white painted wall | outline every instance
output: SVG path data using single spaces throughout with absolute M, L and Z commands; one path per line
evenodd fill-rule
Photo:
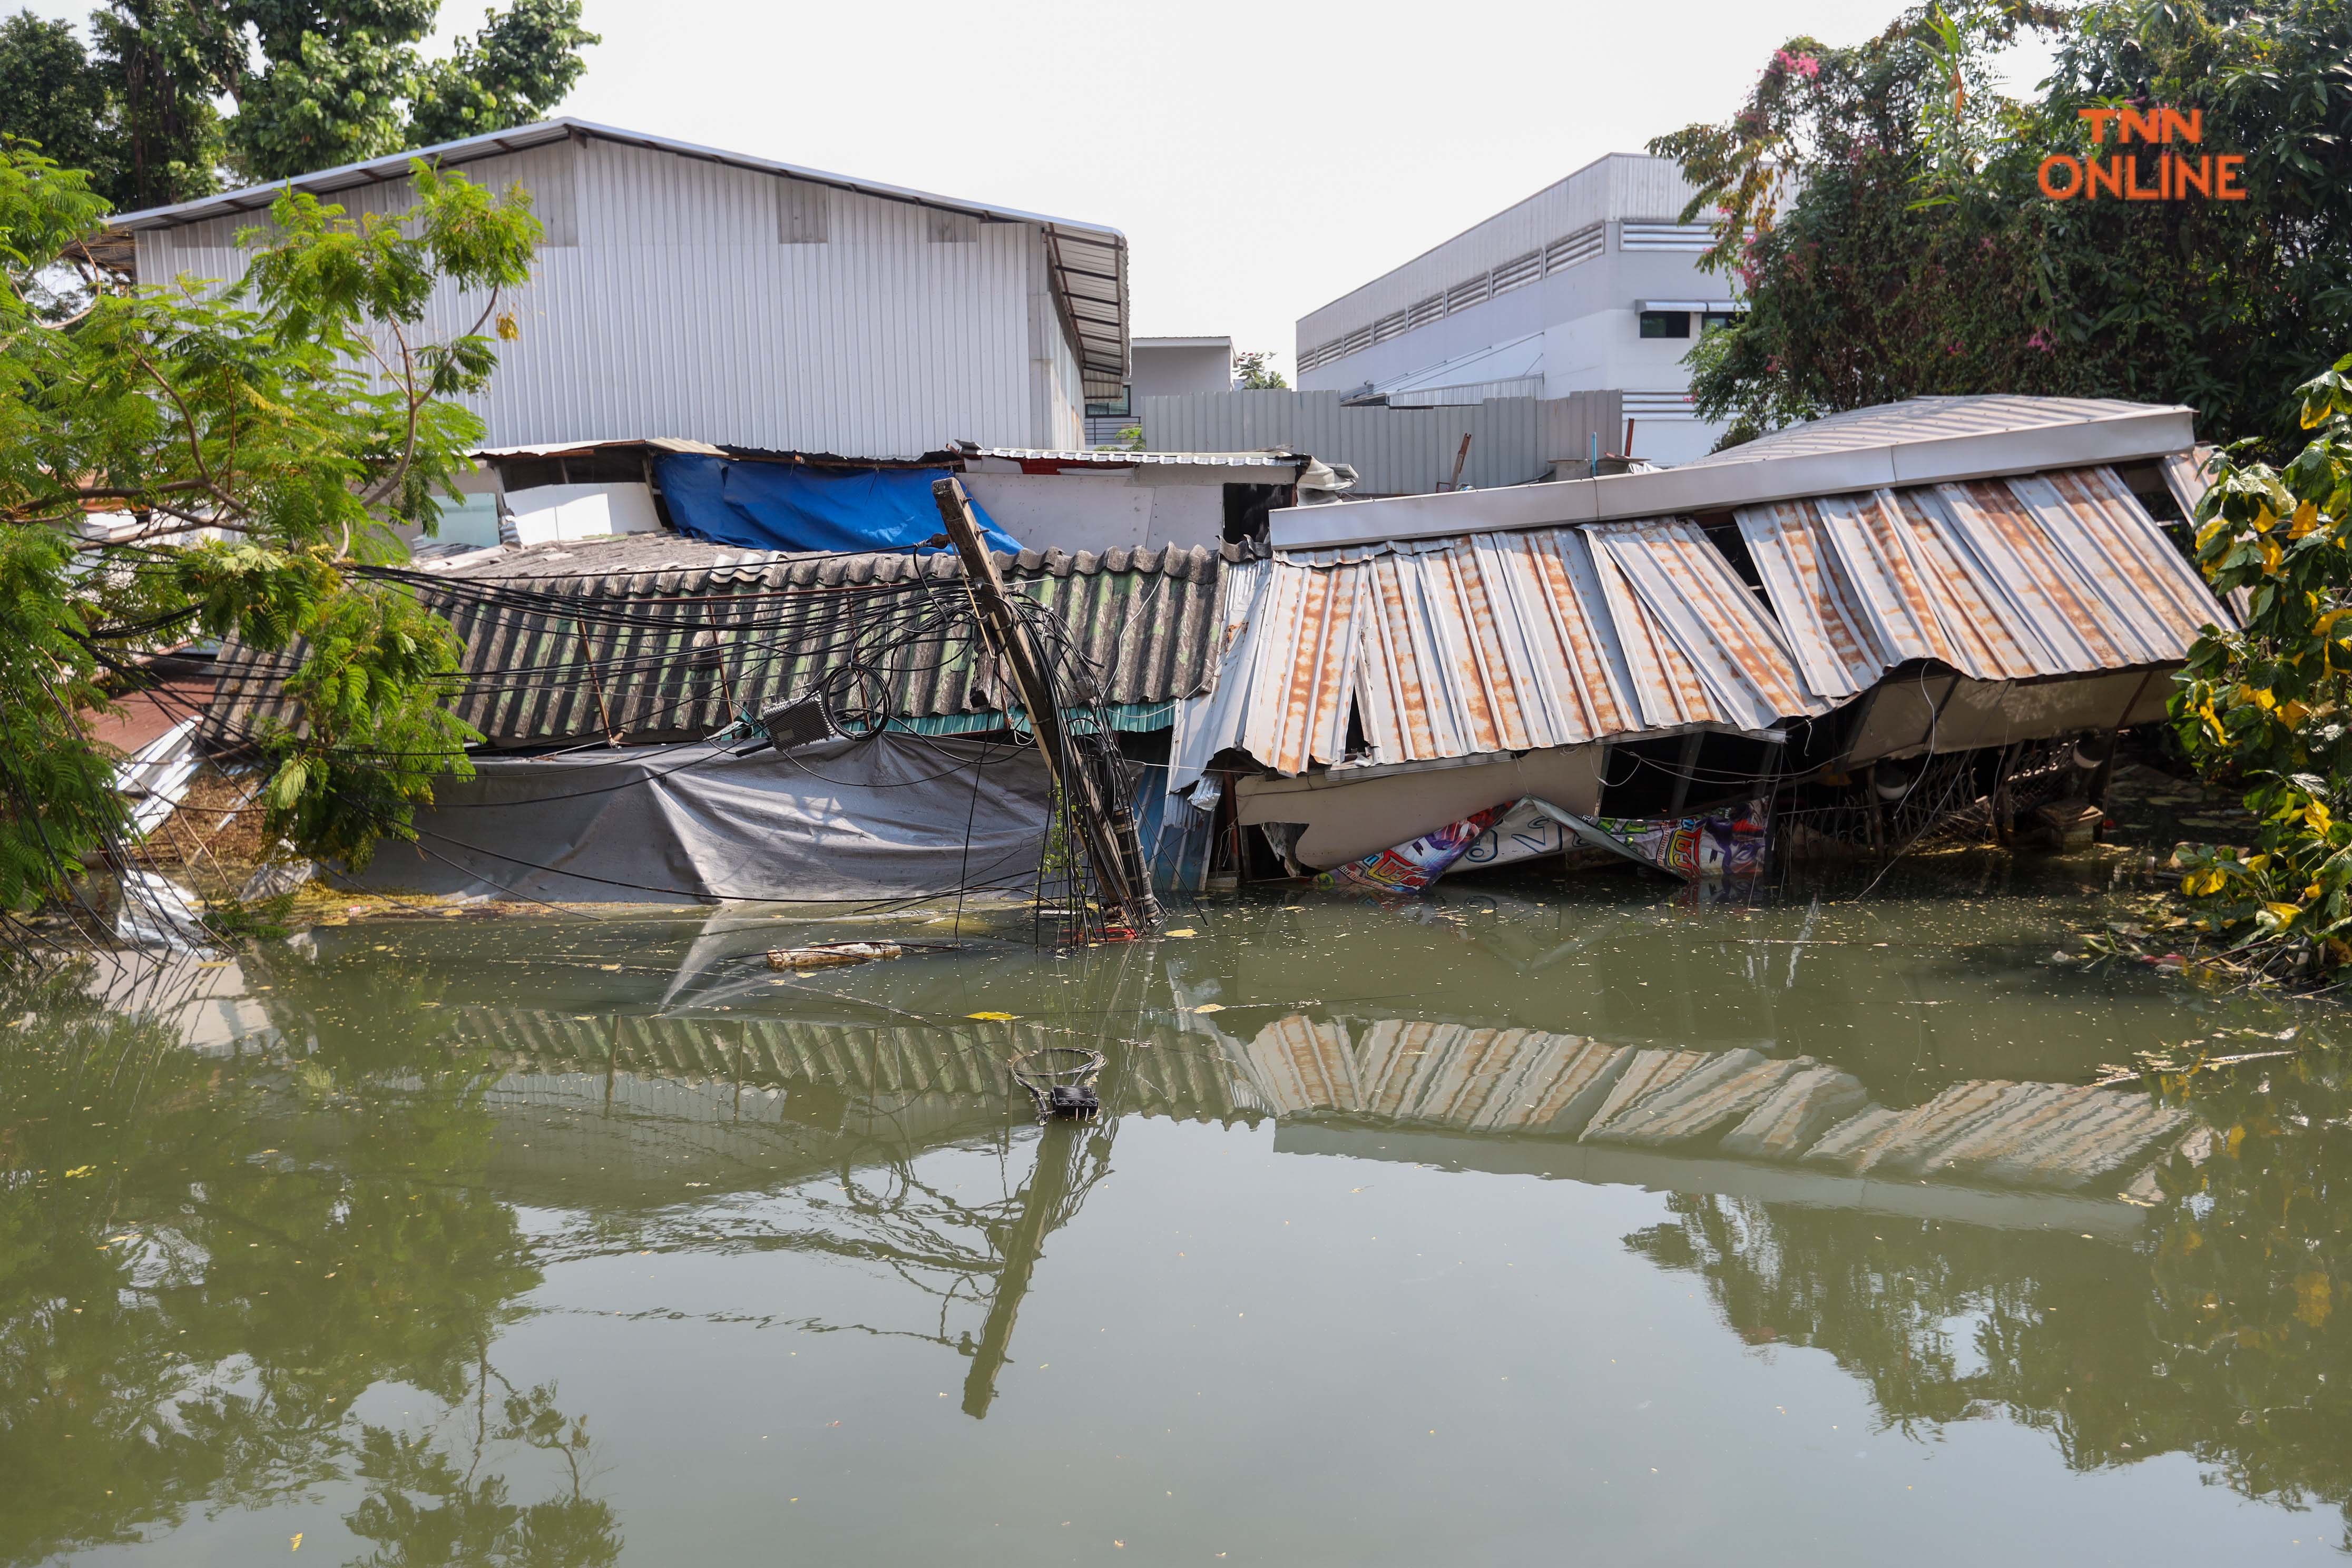
M 518 541 L 524 546 L 614 534 L 657 531 L 661 527 L 647 484 L 619 482 L 545 486 L 509 492 L 506 500 Z
M 1095 473 L 1028 474 L 969 472 L 962 479 L 967 490 L 998 525 L 1029 549 L 1101 552 L 1111 548 L 1214 547 L 1222 542 L 1224 483 L 1273 478 L 1287 482 L 1288 469 L 1255 470 L 1152 468 Z
M 1233 351 L 1230 338 L 1205 342 L 1196 340 L 1157 340 L 1138 338 L 1131 342 L 1131 368 L 1129 383 L 1132 397 L 1229 391 L 1233 384 Z

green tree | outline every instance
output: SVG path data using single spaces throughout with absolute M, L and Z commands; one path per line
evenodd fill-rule
M 112 0 L 90 17 L 97 58 L 110 94 L 110 133 L 100 141 L 111 148 L 112 180 L 97 187 L 119 211 L 185 200 L 215 190 L 226 153 L 221 120 L 213 101 L 244 70 L 247 47 L 240 23 L 220 7 L 190 0 Z
M 1287 389 L 1287 380 L 1272 363 L 1274 354 L 1267 351 L 1245 351 L 1234 354 L 1234 386 L 1240 389 Z
M 404 556 L 396 524 L 431 529 L 482 424 L 453 399 L 487 384 L 499 337 L 517 331 L 502 298 L 527 279 L 540 230 L 520 190 L 501 199 L 459 177 L 412 165 L 416 205 L 405 214 L 354 220 L 299 192 L 280 195 L 243 282 L 224 293 L 190 287 L 101 292 L 68 328 L 37 323 L 24 300 L 28 279 L 91 226 L 101 205 L 79 175 L 25 151 L 0 149 L 0 910 L 60 892 L 117 823 L 120 808 L 79 720 L 102 701 L 100 676 L 160 639 L 203 632 L 289 654 L 299 722 L 258 737 L 275 767 L 264 795 L 271 826 L 312 852 L 363 861 L 379 835 L 398 832 L 444 769 L 463 769 L 471 731 L 441 707 L 442 678 L 456 668 L 455 637 L 405 586 L 370 571 Z M 479 306 L 470 329 L 439 341 L 422 331 L 427 300 L 445 283 Z M 112 524 L 93 530 L 90 509 L 117 508 Z
M 93 49 L 86 55 L 68 25 L 22 13 L 0 29 L 0 132 L 35 142 L 58 163 L 89 172 L 92 184 L 117 211 L 166 204 L 210 193 L 226 178 L 263 183 L 341 163 L 529 122 L 543 116 L 567 94 L 584 68 L 580 51 L 600 40 L 581 26 L 581 0 L 516 0 L 444 58 L 425 59 L 418 47 L 436 26 L 441 0 L 364 0 L 330 5 L 312 0 L 110 0 L 89 18 Z
M 70 24 L 21 12 L 0 23 L 0 132 L 31 142 L 64 166 L 86 170 L 102 188 L 118 177 L 114 161 L 119 142 L 111 123 L 111 92 L 105 76 L 88 55 Z
M 1777 51 L 1738 115 L 1658 139 L 1652 151 L 1676 158 L 1698 191 L 1684 217 L 1709 214 L 1723 226 L 1706 264 L 1738 279 L 1750 306 L 1743 324 L 1695 345 L 1693 391 L 1702 413 L 1765 429 L 1826 412 L 1922 395 L 2008 392 L 2186 402 L 2209 433 L 2292 441 L 2293 405 L 2281 393 L 2306 374 L 2308 343 L 2346 341 L 2352 329 L 2352 141 L 2351 10 L 2332 0 L 2103 0 L 2064 10 L 2020 0 L 1978 0 L 1955 9 L 1915 9 L 1868 43 L 1840 49 L 1799 37 Z M 2045 155 L 2093 153 L 2095 131 L 2079 110 L 2170 104 L 2201 114 L 2202 152 L 2243 153 L 2245 201 L 2052 201 L 2036 183 Z M 2011 101 L 1991 88 L 1992 52 L 2029 27 L 2058 35 L 2056 68 L 2038 98 Z M 2112 137 L 2095 152 L 2135 157 L 2141 186 L 2156 187 L 2155 149 L 2119 147 Z

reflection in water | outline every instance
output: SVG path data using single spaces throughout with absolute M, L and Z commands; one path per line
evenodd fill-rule
M 0 1510 L 0 1562 L 30 1563 L 102 1542 L 132 1541 L 204 1512 L 289 1500 L 341 1477 L 363 1482 L 364 1498 L 344 1522 L 379 1548 L 370 1562 L 528 1561 L 597 1564 L 619 1559 L 618 1522 L 584 1485 L 591 1444 L 585 1421 L 563 1415 L 555 1384 L 516 1388 L 491 1359 L 498 1332 L 538 1279 L 511 1209 L 479 1181 L 493 1130 L 483 1061 L 435 1042 L 427 996 L 388 977 L 359 1011 L 383 1026 L 336 1031 L 303 1058 L 213 1058 L 185 1049 L 175 1029 L 100 1012 L 81 973 L 6 980 L 0 1010 L 15 1019 L 0 1068 L 0 1472 L 9 1475 L 10 1503 Z M 539 1500 L 517 1503 L 500 1456 L 520 1447 L 559 1458 L 569 1479 Z M 387 1385 L 413 1392 L 407 1420 L 353 1418 L 352 1402 Z
M 92 1002 L 88 976 L 7 981 L 0 1048 L 0 1563 L 26 1563 L 332 1489 L 363 1562 L 614 1563 L 624 1552 L 622 1517 L 601 1492 L 598 1440 L 556 1384 L 501 1371 L 501 1340 L 547 1300 L 558 1271 L 651 1254 L 793 1254 L 853 1273 L 868 1286 L 824 1310 L 793 1295 L 767 1321 L 906 1343 L 908 1355 L 960 1359 L 963 1413 L 990 1415 L 1054 1241 L 1110 1179 L 1119 1131 L 1139 1117 L 1272 1129 L 1272 1149 L 1664 1192 L 1668 1217 L 1624 1238 L 1643 1267 L 1692 1276 L 1752 1355 L 1817 1347 L 1866 1386 L 1883 1422 L 1913 1434 L 1996 1415 L 2050 1433 L 2067 1465 L 2087 1470 L 2178 1451 L 2250 1499 L 2352 1505 L 2352 1412 L 2343 1407 L 2345 1239 L 2336 1223 L 2352 1090 L 2325 1054 L 2152 1092 L 1948 1074 L 1908 1096 L 1861 1065 L 1734 1046 L 1710 1049 L 1322 1006 L 1213 1007 L 1201 982 L 1136 995 L 1136 973 L 1061 1000 L 1051 1021 L 973 1021 L 907 981 L 887 1004 L 774 983 L 744 963 L 766 935 L 713 931 L 648 993 L 566 1003 L 517 986 L 497 1005 L 413 963 L 249 960 L 241 971 L 183 971 L 188 994 L 149 998 L 136 1019 Z M 1035 1125 L 1003 1069 L 1020 1050 L 1065 1042 L 1107 1049 L 1099 1121 Z M 1579 940 L 1476 933 L 1525 968 L 1559 965 Z M 1796 986 L 1796 951 L 1742 956 L 1781 995 Z
M 2339 1205 L 2351 1173 L 2343 1131 L 2352 1091 L 2340 1070 L 2305 1058 L 2271 1076 L 2203 1087 L 2196 1109 L 2221 1131 L 2216 1157 L 2193 1169 L 2177 1162 L 2162 1172 L 2163 1197 L 2128 1268 L 2062 1232 L 2024 1238 L 1969 1228 L 1708 1194 L 1675 1195 L 1673 1221 L 1626 1237 L 1628 1246 L 1662 1266 L 1702 1277 L 1728 1325 L 1751 1345 L 1792 1344 L 1824 1349 L 1868 1385 L 1883 1421 L 1908 1431 L 1999 1413 L 2051 1434 L 2072 1467 L 2117 1466 L 2171 1450 L 2193 1455 L 2212 1479 L 2246 1496 L 2295 1505 L 2352 1505 L 2352 1342 L 2341 1308 L 2348 1265 Z

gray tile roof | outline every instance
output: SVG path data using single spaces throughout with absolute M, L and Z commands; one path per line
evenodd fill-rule
M 428 605 L 448 616 L 463 645 L 462 673 L 449 706 L 497 747 L 533 747 L 604 739 L 609 727 L 632 742 L 700 736 L 722 728 L 737 710 L 801 695 L 821 678 L 847 673 L 846 640 L 921 604 L 912 595 L 962 596 L 961 565 L 950 552 L 785 556 L 729 549 L 661 533 L 476 554 L 437 570 L 401 574 Z M 1009 584 L 1059 614 L 1112 704 L 1150 704 L 1204 692 L 1213 679 L 1225 561 L 1216 550 L 1169 548 L 997 556 Z M 1000 711 L 1008 696 L 961 640 L 935 635 L 890 647 L 870 668 L 898 717 L 933 718 Z M 267 719 L 291 723 L 295 710 L 278 690 L 306 650 L 264 656 L 233 642 L 224 647 L 207 733 L 217 742 L 238 738 Z

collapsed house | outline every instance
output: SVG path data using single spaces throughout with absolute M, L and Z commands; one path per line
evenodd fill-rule
M 1473 864 L 1634 837 L 1662 818 L 1779 819 L 1790 846 L 1893 853 L 1971 807 L 2001 831 L 2035 807 L 2071 826 L 2095 811 L 2119 731 L 2162 717 L 2175 671 L 2202 627 L 2231 623 L 2188 557 L 2185 521 L 2200 495 L 2189 410 L 2101 401 L 1989 396 L 1927 398 L 1831 416 L 1674 468 L 1557 483 L 1282 510 L 1273 515 L 1270 558 L 1235 568 L 1226 596 L 1226 653 L 1213 692 L 1178 704 L 1169 821 L 1196 837 L 1209 876 L 1245 874 L 1255 827 L 1286 870 L 1328 871 L 1463 822 Z M 1517 816 L 1518 844 L 1496 845 L 1493 811 L 1517 801 L 1553 808 Z
M 1545 854 L 1615 853 L 1692 877 L 1761 865 L 1765 852 L 1898 854 L 1943 824 L 2005 835 L 2032 816 L 2055 833 L 2095 821 L 2119 731 L 2162 717 L 2175 671 L 2202 627 L 2229 621 L 2186 555 L 2199 480 L 2189 410 L 2076 399 L 1932 398 L 1822 419 L 1678 468 L 1480 491 L 1345 502 L 1293 482 L 1258 542 L 996 553 L 1007 587 L 1041 616 L 1081 730 L 1100 734 L 1161 886 L 1191 890 L 1245 877 L 1339 872 L 1387 855 L 1404 873 L 1374 888 Z M 668 527 L 445 552 L 397 574 L 455 626 L 464 651 L 450 706 L 480 733 L 475 780 L 442 786 L 413 847 L 388 847 L 373 875 L 400 886 L 543 898 L 842 899 L 1035 888 L 1052 791 L 997 650 L 971 626 L 963 564 L 927 539 L 887 549 L 801 554 L 693 537 L 692 507 L 667 486 Z M 215 749 L 295 717 L 281 687 L 303 653 L 230 648 L 206 728 Z M 727 456 L 725 467 L 742 494 L 807 468 Z M 573 458 L 505 454 L 507 479 L 548 478 L 524 466 Z M 798 704 L 808 723 L 753 723 Z
M 478 732 L 471 779 L 441 781 L 411 844 L 386 844 L 365 873 L 373 885 L 434 893 L 588 901 L 844 901 L 1035 890 L 1054 809 L 1052 784 L 1009 675 L 974 624 L 962 568 L 955 553 L 897 552 L 782 556 L 656 531 L 487 550 L 394 574 L 454 626 L 462 667 L 447 693 L 449 710 Z M 1065 640 L 1054 652 L 1066 703 L 1128 776 L 1120 781 L 1147 845 L 1156 837 L 1166 747 L 1177 700 L 1207 689 L 1226 552 L 1172 549 L 998 555 L 1003 578 Z M 299 718 L 283 685 L 308 653 L 299 643 L 274 656 L 235 645 L 224 650 L 206 735 L 220 749 Z

